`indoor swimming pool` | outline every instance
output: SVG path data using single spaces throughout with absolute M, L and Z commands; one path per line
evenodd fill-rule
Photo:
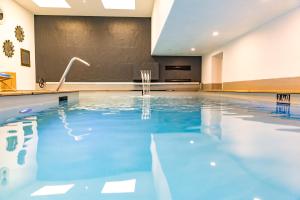
M 248 101 L 198 93 L 155 93 L 150 97 L 141 97 L 139 93 L 97 93 L 81 92 L 78 102 L 61 102 L 59 106 L 50 108 L 37 112 L 32 108 L 25 113 L 21 113 L 15 118 L 9 118 L 0 123 L 0 200 L 29 200 L 33 199 L 66 200 L 205 200 L 300 200 L 300 106 L 277 105 L 270 102 Z M 5 112 L 0 111 L 2 117 Z

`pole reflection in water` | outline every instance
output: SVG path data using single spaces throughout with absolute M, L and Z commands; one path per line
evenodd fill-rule
M 147 120 L 151 118 L 151 97 L 149 96 L 143 96 L 142 99 L 143 99 L 142 106 L 142 114 L 141 119 L 143 120 Z
M 77 135 L 73 134 L 73 129 L 69 127 L 69 123 L 67 121 L 67 116 L 65 112 L 64 107 L 61 107 L 58 109 L 58 113 L 59 117 L 62 122 L 64 127 L 67 131 L 66 133 L 70 136 L 74 138 L 75 141 L 81 141 L 84 137 L 89 135 L 89 133 L 86 133 Z
M 206 134 L 217 138 L 220 140 L 222 139 L 222 125 L 221 127 L 222 121 L 222 106 L 220 106 L 216 105 L 214 109 L 210 108 L 202 108 L 201 111 L 201 123 L 202 123 L 201 127 L 201 131 Z

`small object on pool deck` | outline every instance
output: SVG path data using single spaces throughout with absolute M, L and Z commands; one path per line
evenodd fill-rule
M 46 82 L 44 78 L 40 78 L 38 82 L 40 88 L 45 88 L 46 84 Z
M 19 113 L 24 114 L 29 113 L 33 110 L 30 108 L 26 108 L 24 109 L 19 111 Z
M 70 61 L 66 68 L 64 73 L 63 74 L 61 78 L 58 86 L 56 90 L 56 91 L 60 91 L 59 90 L 65 81 L 66 79 L 66 77 L 74 61 L 76 61 L 76 60 L 88 66 L 90 66 L 90 64 L 83 60 L 79 58 L 75 57 L 73 57 Z
M 290 104 L 291 98 L 291 94 L 283 93 L 279 94 L 276 95 L 277 99 L 277 104 Z
M 11 75 L 10 75 L 6 73 L 0 73 L 0 77 L 3 78 L 11 78 Z

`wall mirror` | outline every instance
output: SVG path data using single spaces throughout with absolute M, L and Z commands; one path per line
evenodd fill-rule
M 21 66 L 25 66 L 28 67 L 32 66 L 30 64 L 30 51 L 26 50 L 21 48 L 20 50 L 22 51 L 20 52 L 21 58 Z

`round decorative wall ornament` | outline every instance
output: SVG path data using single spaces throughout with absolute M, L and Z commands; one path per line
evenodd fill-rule
M 2 10 L 0 8 L 0 24 L 2 24 L 4 20 L 4 14 Z
M 13 56 L 14 54 L 14 47 L 13 43 L 9 40 L 5 40 L 5 42 L 3 44 L 3 51 L 8 58 L 9 56 L 9 58 Z
M 24 41 L 25 35 L 22 27 L 20 26 L 16 26 L 15 31 L 15 36 L 19 42 L 23 42 Z

